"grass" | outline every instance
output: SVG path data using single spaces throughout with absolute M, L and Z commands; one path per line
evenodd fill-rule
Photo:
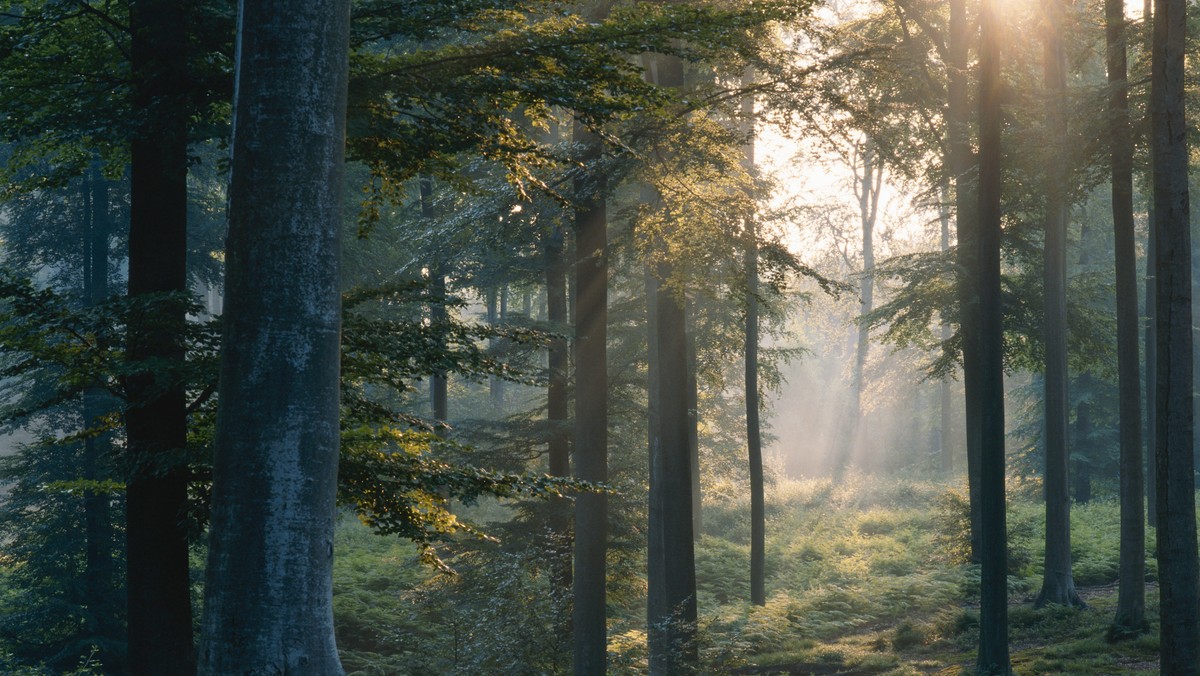
M 768 494 L 767 603 L 761 608 L 748 605 L 748 502 L 738 491 L 714 491 L 708 495 L 728 495 L 705 503 L 705 530 L 696 547 L 700 649 L 705 673 L 860 674 L 955 674 L 973 665 L 978 629 L 977 604 L 978 568 L 962 562 L 966 539 L 963 493 L 938 482 L 853 476 L 836 486 L 829 480 L 781 481 Z M 566 638 L 554 624 L 556 605 L 546 601 L 547 575 L 538 552 L 520 544 L 481 545 L 454 558 L 463 575 L 451 580 L 415 566 L 412 547 L 371 535 L 351 521 L 339 528 L 335 583 L 339 641 L 350 673 L 560 673 L 565 670 Z M 1010 646 L 1014 671 L 1019 674 L 1133 674 L 1157 672 L 1156 601 L 1152 586 L 1147 599 L 1151 633 L 1113 645 L 1104 641 L 1116 601 L 1118 505 L 1113 500 L 1099 500 L 1072 509 L 1074 571 L 1089 608 L 1031 607 L 1039 587 L 1043 545 L 1042 504 L 1019 500 L 1010 507 Z M 610 604 L 610 672 L 641 673 L 645 668 L 644 600 L 636 595 Z M 626 578 L 622 588 L 644 591 L 644 580 Z M 1153 558 L 1148 559 L 1148 577 L 1153 578 Z

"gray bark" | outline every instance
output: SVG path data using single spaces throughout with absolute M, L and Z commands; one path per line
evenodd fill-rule
M 1185 0 L 1155 0 L 1151 89 L 1152 141 L 1153 147 L 1157 293 L 1157 433 L 1156 444 L 1158 529 L 1157 541 L 1160 587 L 1160 670 L 1167 675 L 1197 674 L 1200 669 L 1200 623 L 1197 616 L 1197 552 L 1193 444 L 1193 337 L 1192 333 L 1190 216 L 1184 88 L 1186 4 Z
M 548 444 L 548 471 L 553 476 L 567 477 L 570 473 L 569 455 L 570 451 L 568 387 L 569 383 L 568 342 L 565 337 L 553 339 L 549 345 L 548 357 L 547 418 L 551 426 Z M 566 331 L 567 324 L 566 264 L 562 228 L 556 225 L 545 237 L 543 248 L 546 266 L 546 282 L 547 316 L 555 331 Z M 549 524 L 552 556 L 556 559 L 551 563 L 551 585 L 555 593 L 563 598 L 569 597 L 572 583 L 570 517 L 569 502 L 557 500 L 552 504 Z
M 759 324 L 758 294 L 759 290 L 758 269 L 758 246 L 755 214 L 751 213 L 745 218 L 746 241 L 745 260 L 747 289 L 746 294 L 745 338 L 744 356 L 746 419 L 750 492 L 751 541 L 750 548 L 750 588 L 751 604 L 765 606 L 765 499 L 760 416 L 760 402 L 758 376 Z M 743 99 L 742 110 L 747 136 L 743 157 L 743 167 L 753 176 L 755 164 L 755 147 L 753 131 L 754 97 L 748 95 Z M 743 88 L 753 85 L 755 75 L 750 68 L 743 77 Z
M 955 184 L 955 224 L 958 244 L 960 333 L 962 337 L 962 355 L 964 406 L 964 419 L 971 529 L 971 556 L 973 561 L 980 562 L 982 519 L 980 487 L 981 411 L 979 334 L 978 261 L 978 205 L 977 182 L 972 174 L 975 166 L 971 144 L 968 81 L 968 45 L 972 36 L 967 16 L 965 0 L 951 0 L 948 53 L 947 111 L 948 141 L 947 160 Z
M 648 605 L 648 626 L 651 674 L 676 674 L 689 672 L 696 664 L 695 626 L 697 615 L 692 509 L 691 457 L 688 439 L 690 424 L 686 397 L 674 393 L 685 392 L 688 382 L 687 337 L 683 294 L 660 285 L 646 301 L 654 307 L 655 331 L 649 336 L 653 346 L 649 355 L 657 361 L 651 366 L 655 379 L 651 387 L 652 425 L 650 431 L 651 480 L 649 489 L 650 513 L 648 532 L 650 555 L 660 559 L 648 561 L 648 586 L 654 599 Z M 653 66 L 653 80 L 658 86 L 676 88 L 683 86 L 683 62 L 676 57 L 659 56 Z M 671 279 L 674 273 L 670 262 L 659 262 L 653 273 L 661 283 Z
M 1066 99 L 1066 60 L 1062 42 L 1063 0 L 1043 0 L 1043 11 L 1046 21 L 1044 60 L 1047 148 L 1045 188 L 1044 239 L 1044 294 L 1043 335 L 1045 347 L 1044 378 L 1044 423 L 1045 463 L 1044 482 L 1046 517 L 1043 583 L 1034 606 L 1041 607 L 1048 603 L 1084 606 L 1075 589 L 1071 568 L 1068 427 L 1068 389 L 1066 303 L 1066 248 L 1067 204 L 1064 182 L 1067 169 L 1063 145 L 1067 138 Z
M 994 5 L 998 0 L 982 0 L 980 21 L 979 83 L 979 206 L 977 262 L 979 310 L 980 480 L 980 541 L 981 577 L 980 638 L 976 670 L 982 674 L 1010 674 L 1007 621 L 1007 553 L 1004 438 L 1003 339 L 1000 266 L 1001 218 L 1001 187 L 1000 26 Z
M 607 240 L 606 176 L 594 167 L 601 154 L 600 140 L 576 122 L 575 140 L 586 149 L 579 161 L 589 169 L 576 179 L 574 187 L 576 200 L 575 223 L 576 245 L 575 285 L 575 361 L 576 365 L 575 476 L 585 481 L 606 482 L 608 477 L 607 400 L 607 292 L 608 273 Z M 577 675 L 605 673 L 607 664 L 606 597 L 607 497 L 598 493 L 585 493 L 576 497 L 573 590 L 574 670 Z
M 199 674 L 342 674 L 333 632 L 332 595 L 333 537 L 339 439 L 340 232 L 342 205 L 349 10 L 346 0 L 244 0 L 240 7 L 229 222 L 225 318 L 213 476 L 212 520 Z
M 1119 405 L 1120 485 L 1120 543 L 1118 604 L 1110 636 L 1131 636 L 1145 632 L 1145 539 L 1140 381 L 1138 351 L 1138 309 L 1133 202 L 1133 144 L 1129 118 L 1127 68 L 1127 34 L 1123 0 L 1105 0 L 1107 71 L 1109 85 L 1110 155 L 1116 294 Z

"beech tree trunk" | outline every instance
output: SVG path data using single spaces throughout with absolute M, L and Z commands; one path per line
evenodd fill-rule
M 980 78 L 979 115 L 979 149 L 977 281 L 979 304 L 979 350 L 980 476 L 981 538 L 980 640 L 977 658 L 977 672 L 981 674 L 1010 674 L 1007 620 L 1007 553 L 1004 438 L 1003 333 L 1000 262 L 1001 220 L 1001 128 L 1000 27 L 994 5 L 998 0 L 983 0 L 981 5 L 979 67 Z
M 758 374 L 759 326 L 758 292 L 758 246 L 755 214 L 750 213 L 745 220 L 746 236 L 745 262 L 747 287 L 746 293 L 745 340 L 744 356 L 746 419 L 750 492 L 751 541 L 750 548 L 750 594 L 752 604 L 765 606 L 765 494 L 760 417 L 760 404 Z M 746 95 L 742 103 L 742 111 L 747 139 L 742 160 L 744 169 L 753 176 L 755 165 L 755 142 L 753 130 L 754 98 Z M 755 75 L 751 69 L 747 69 L 742 82 L 744 89 L 754 84 Z
M 221 373 L 213 474 L 211 543 L 207 570 L 199 674 L 343 674 L 335 645 L 332 606 L 332 565 L 339 434 L 340 233 L 342 205 L 349 12 L 347 0 L 243 0 L 240 6 L 224 320 Z
M 430 264 L 431 293 L 436 297 L 430 308 L 430 321 L 435 327 L 445 324 L 448 320 L 446 301 L 447 292 L 445 268 L 440 256 Z M 435 432 L 440 436 L 444 436 L 446 429 L 445 425 L 448 418 L 448 382 L 447 373 L 442 369 L 431 375 L 430 392 L 432 415 L 438 426 Z M 433 178 L 428 175 L 422 175 L 419 179 L 420 202 L 422 217 L 431 223 L 435 215 L 433 203 Z
M 1200 666 L 1197 584 L 1197 552 L 1193 444 L 1193 337 L 1192 332 L 1190 215 L 1184 89 L 1186 6 L 1185 0 L 1155 0 L 1151 103 L 1154 178 L 1157 296 L 1157 433 L 1156 444 L 1158 529 L 1157 548 L 1160 586 L 1160 670 L 1167 675 L 1197 674 Z
M 107 492 L 87 491 L 84 496 L 85 578 L 87 596 L 91 601 L 90 633 L 106 642 L 118 642 L 122 639 L 121 613 L 112 603 L 117 599 L 112 561 L 115 543 L 111 511 L 111 497 Z M 83 183 L 83 197 L 87 211 L 88 228 L 84 239 L 84 303 L 93 307 L 103 303 L 109 296 L 109 248 L 112 226 L 109 210 L 109 185 L 95 163 Z M 95 481 L 111 476 L 104 468 L 111 445 L 111 433 L 89 435 L 85 438 L 82 473 L 85 479 Z M 93 428 L 102 423 L 100 418 L 115 410 L 113 399 L 101 387 L 92 387 L 84 391 L 82 398 L 83 426 Z M 99 657 L 102 665 L 116 670 L 117 656 L 102 647 Z
M 873 235 L 877 217 L 883 165 L 876 155 L 872 141 L 868 138 L 860 143 L 856 149 L 856 162 L 854 168 L 854 192 L 859 204 L 863 266 L 860 294 L 860 316 L 864 316 L 873 310 L 874 239 Z M 866 435 L 863 408 L 864 373 L 870 346 L 869 329 L 863 324 L 859 326 L 855 342 L 855 357 L 851 378 L 851 409 L 842 443 L 841 457 L 835 469 L 835 480 L 840 478 L 841 474 L 852 462 L 855 454 Z
M 565 477 L 570 475 L 569 453 L 570 445 L 568 422 L 569 416 L 568 385 L 569 372 L 568 353 L 569 347 L 566 337 L 551 340 L 548 351 L 547 418 L 551 427 L 548 443 L 548 471 L 553 476 Z M 565 331 L 567 327 L 567 313 L 566 264 L 562 229 L 556 226 L 546 236 L 543 248 L 546 276 L 547 316 L 555 331 Z M 551 583 L 554 593 L 564 598 L 569 598 L 572 583 L 570 517 L 569 502 L 556 500 L 552 505 L 549 525 L 551 541 L 550 546 L 556 560 L 552 562 Z
M 1059 145 L 1067 140 L 1066 99 L 1066 60 L 1062 44 L 1063 0 L 1044 0 L 1043 9 L 1047 27 L 1044 54 L 1047 142 L 1044 230 L 1044 298 L 1043 335 L 1045 347 L 1044 378 L 1045 501 L 1046 513 L 1044 570 L 1042 587 L 1035 602 L 1036 608 L 1051 603 L 1083 607 L 1083 602 L 1076 593 L 1071 569 L 1068 428 L 1068 390 L 1066 304 L 1066 245 L 1067 207 L 1064 182 L 1067 169 L 1064 149 Z
M 128 638 L 129 669 L 134 676 L 192 671 L 194 660 L 187 530 L 186 403 L 184 385 L 161 369 L 145 369 L 124 379 L 131 404 L 125 413 L 128 465 L 126 498 Z M 128 297 L 145 300 L 187 291 L 186 264 L 188 86 L 185 21 L 182 5 L 174 0 L 138 0 L 130 4 L 131 52 L 135 107 L 143 121 L 130 143 L 131 187 L 128 274 Z M 183 303 L 159 301 L 150 312 L 132 318 L 127 327 L 127 357 L 133 362 L 181 363 L 185 352 L 180 340 L 186 320 Z
M 760 404 L 758 392 L 758 348 L 759 336 L 757 295 L 758 291 L 758 261 L 757 240 L 753 220 L 750 220 L 746 251 L 747 297 L 745 336 L 745 381 L 746 417 L 750 490 L 751 543 L 750 558 L 750 590 L 752 603 L 761 606 L 765 605 L 765 507 L 764 474 L 760 422 Z
M 964 416 L 971 529 L 971 561 L 980 562 L 982 518 L 980 487 L 981 449 L 981 369 L 979 345 L 978 248 L 979 213 L 978 176 L 972 176 L 976 167 L 971 144 L 968 80 L 968 47 L 972 34 L 967 16 L 965 0 L 950 0 L 947 126 L 948 130 L 948 162 L 955 186 L 955 222 L 957 237 L 957 256 L 960 269 L 959 288 L 960 331 L 962 336 L 962 356 L 964 403 Z
M 608 272 L 607 243 L 606 176 L 594 166 L 601 154 L 600 140 L 576 122 L 575 140 L 585 148 L 581 161 L 586 169 L 574 183 L 576 201 L 575 220 L 576 248 L 575 283 L 575 340 L 576 386 L 575 453 L 576 478 L 594 482 L 607 482 L 608 443 L 607 438 L 607 290 Z M 597 493 L 585 493 L 576 496 L 573 589 L 574 670 L 577 675 L 601 675 L 607 669 L 606 594 L 607 496 Z
M 697 617 L 692 502 L 692 478 L 687 397 L 677 395 L 686 391 L 688 381 L 687 336 L 683 294 L 660 285 L 674 275 L 670 262 L 659 262 L 652 273 L 660 282 L 646 301 L 653 306 L 655 331 L 649 336 L 653 344 L 649 355 L 656 362 L 650 367 L 655 380 L 652 385 L 650 444 L 651 469 L 649 490 L 650 516 L 648 527 L 649 555 L 660 559 L 648 561 L 648 586 L 653 597 L 648 605 L 648 626 L 651 674 L 684 674 L 696 665 L 695 625 Z M 652 65 L 652 80 L 661 87 L 676 88 L 683 86 L 683 62 L 677 57 L 659 56 Z
M 687 347 L 686 351 L 687 367 L 686 405 L 688 412 L 688 444 L 690 460 L 691 505 L 694 539 L 698 541 L 701 536 L 702 522 L 702 498 L 699 444 L 699 420 L 698 401 L 699 397 L 697 373 L 698 364 L 693 307 L 689 303 L 685 308 L 685 327 L 687 339 Z
M 944 377 L 939 384 L 939 435 L 938 439 L 940 468 L 945 477 L 952 477 L 954 470 L 954 445 L 952 432 L 953 424 L 953 393 L 950 377 Z M 939 216 L 941 228 L 940 237 L 941 250 L 948 253 L 950 246 L 950 230 L 949 181 L 945 178 L 940 188 L 941 202 L 939 209 Z M 943 320 L 940 332 L 940 338 L 944 343 L 950 339 L 952 332 L 949 323 Z
M 1145 348 L 1144 363 L 1145 427 L 1145 448 L 1146 456 L 1145 469 L 1146 513 L 1147 525 L 1151 528 L 1157 528 L 1157 452 L 1157 418 L 1156 413 L 1157 375 L 1156 260 L 1156 248 L 1155 202 L 1153 191 L 1155 162 L 1154 157 L 1154 145 L 1152 137 L 1147 147 L 1150 158 L 1147 169 L 1148 182 L 1151 186 L 1147 209 L 1147 226 L 1144 315 L 1146 321 L 1145 326 L 1144 344 Z M 1154 39 L 1153 15 L 1154 11 L 1154 0 L 1143 0 L 1144 48 L 1152 52 Z M 1152 126 L 1150 106 L 1147 106 L 1147 129 Z

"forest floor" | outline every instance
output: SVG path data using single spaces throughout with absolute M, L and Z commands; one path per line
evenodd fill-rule
M 1089 607 L 1081 611 L 1062 607 L 1034 610 L 1032 596 L 1010 603 L 1011 658 L 1015 674 L 1113 675 L 1158 673 L 1157 637 L 1147 634 L 1132 640 L 1114 644 L 1106 642 L 1104 638 L 1116 604 L 1116 585 L 1078 588 Z M 953 675 L 973 673 L 975 650 L 968 635 L 956 640 L 928 636 L 921 625 L 932 619 L 927 617 L 892 625 L 878 626 L 813 646 L 798 660 L 779 653 L 757 657 L 754 664 L 730 670 L 730 674 L 860 676 L 873 675 L 928 674 Z M 1156 587 L 1149 585 L 1146 592 L 1156 594 Z
M 844 561 L 862 557 L 868 576 L 845 575 L 835 583 L 873 597 L 892 595 L 896 603 L 842 607 L 841 628 L 812 626 L 805 637 L 777 649 L 746 656 L 747 665 L 728 670 L 735 674 L 903 675 L 973 673 L 978 630 L 977 567 L 963 564 L 966 505 L 959 490 L 935 484 L 888 482 L 859 477 L 860 486 L 841 495 L 830 487 L 829 500 L 818 507 L 810 502 L 805 511 L 835 525 L 825 538 L 833 552 L 847 551 Z M 1010 535 L 1009 577 L 1010 595 L 1009 618 L 1010 650 L 1014 674 L 1158 674 L 1157 587 L 1154 583 L 1153 532 L 1148 533 L 1147 634 L 1111 644 L 1105 638 L 1115 612 L 1119 506 L 1113 498 L 1073 506 L 1072 547 L 1077 590 L 1088 606 L 1084 610 L 1055 605 L 1035 610 L 1034 601 L 1041 582 L 1041 563 L 1044 540 L 1041 502 L 1028 496 L 1039 492 L 1029 485 L 1012 493 L 1008 516 Z M 792 540 L 812 541 L 810 528 L 793 531 Z M 935 580 L 953 580 L 958 589 L 939 588 Z M 790 518 L 806 521 L 797 511 Z
M 971 673 L 978 634 L 978 567 L 965 562 L 970 537 L 964 487 L 937 480 L 851 476 L 835 485 L 830 479 L 776 480 L 767 495 L 766 606 L 748 604 L 749 500 L 738 481 L 706 486 L 702 530 L 696 548 L 701 674 L 907 675 Z M 380 538 L 348 519 L 340 528 L 334 574 L 339 646 L 349 674 L 421 673 L 476 674 L 570 673 L 569 650 L 562 631 L 565 603 L 548 593 L 551 555 L 516 511 L 494 503 L 460 512 L 500 538 L 498 542 L 461 542 L 443 551 L 458 575 L 444 576 L 416 563 L 411 546 L 391 538 Z M 1152 530 L 1147 533 L 1147 633 L 1115 644 L 1105 641 L 1116 603 L 1119 507 L 1114 497 L 1102 497 L 1072 508 L 1073 574 L 1088 608 L 1032 607 L 1040 585 L 1044 533 L 1040 486 L 1010 485 L 1009 530 L 1010 651 L 1015 674 L 1157 674 L 1157 592 Z M 615 531 L 610 551 L 610 674 L 645 674 L 644 561 L 637 528 Z M 634 512 L 620 517 L 634 525 L 645 517 Z

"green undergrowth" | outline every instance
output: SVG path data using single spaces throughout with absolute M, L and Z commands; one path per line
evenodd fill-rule
M 767 494 L 766 606 L 749 605 L 749 504 L 737 490 L 712 490 L 704 508 L 703 531 L 696 548 L 700 651 L 703 673 L 753 673 L 954 674 L 973 664 L 978 628 L 978 567 L 968 563 L 969 533 L 964 489 L 941 482 L 852 476 L 835 486 L 831 480 L 779 481 Z M 471 543 L 450 559 L 460 574 L 448 577 L 418 566 L 415 548 L 394 539 L 379 538 L 347 519 L 338 530 L 335 599 L 339 645 L 349 673 L 568 673 L 570 647 L 563 629 L 563 603 L 550 595 L 548 555 L 533 536 L 522 545 L 519 533 L 508 533 L 501 543 Z M 1112 645 L 1104 640 L 1116 603 L 1119 507 L 1114 500 L 1098 500 L 1072 509 L 1074 575 L 1089 608 L 1032 608 L 1041 580 L 1043 504 L 1021 497 L 1009 506 L 1010 639 L 1014 669 L 1017 674 L 1129 674 L 1157 672 L 1156 597 L 1152 584 L 1147 596 L 1150 633 Z M 610 603 L 610 673 L 643 673 L 645 664 L 643 567 L 625 562 L 621 579 L 609 582 L 619 593 Z M 1154 559 L 1148 555 L 1148 580 L 1154 580 Z

